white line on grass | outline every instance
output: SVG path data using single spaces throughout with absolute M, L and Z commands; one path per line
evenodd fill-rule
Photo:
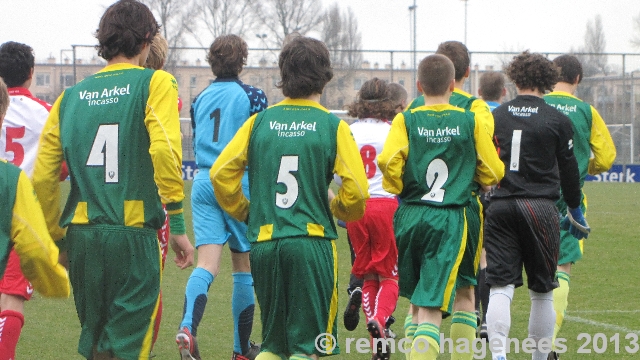
M 640 335 L 640 330 L 635 330 L 631 329 L 621 326 L 605 323 L 595 321 L 575 316 L 566 315 L 565 320 L 582 323 L 594 326 L 599 328 L 604 329 L 620 332 L 624 334 L 633 333 Z

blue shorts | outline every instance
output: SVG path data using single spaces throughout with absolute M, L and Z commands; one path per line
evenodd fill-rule
M 231 251 L 238 253 L 250 252 L 250 245 L 246 237 L 247 229 L 247 225 L 234 219 L 220 207 L 214 195 L 212 184 L 208 177 L 199 179 L 196 177 L 193 182 L 191 198 L 193 227 L 194 231 L 196 249 L 201 245 L 212 244 L 216 244 L 223 245 L 228 242 Z M 243 186 L 244 193 L 248 198 L 248 187 Z

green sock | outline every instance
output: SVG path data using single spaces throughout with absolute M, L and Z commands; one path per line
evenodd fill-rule
M 282 360 L 282 357 L 276 354 L 268 352 L 262 352 L 258 354 L 258 356 L 254 359 L 257 360 Z
M 421 323 L 418 327 L 414 335 L 410 357 L 411 360 L 436 360 L 439 354 L 439 342 L 440 338 L 439 327 L 430 323 Z
M 473 359 L 474 354 L 472 350 L 473 342 L 476 337 L 477 321 L 476 313 L 462 311 L 458 311 L 453 313 L 452 320 L 451 331 L 450 335 L 453 343 L 453 351 L 451 356 L 451 360 L 468 360 Z M 458 352 L 458 339 L 466 339 L 466 350 L 461 344 L 461 349 L 465 352 Z
M 414 335 L 417 329 L 417 324 L 411 322 L 413 318 L 412 314 L 410 314 L 406 316 L 404 326 L 404 330 L 405 338 L 407 338 L 413 341 Z M 410 352 L 408 352 L 404 355 L 406 356 L 406 360 L 410 360 L 411 359 Z
M 553 344 L 562 325 L 568 304 L 568 299 L 570 280 L 570 275 L 566 273 L 561 271 L 557 271 L 558 280 L 560 286 L 553 290 L 553 299 L 554 309 L 556 313 L 556 320 L 552 342 Z M 555 349 L 555 346 L 552 347 Z

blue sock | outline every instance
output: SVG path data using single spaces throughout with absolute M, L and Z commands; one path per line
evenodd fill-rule
M 241 272 L 233 273 L 232 313 L 234 322 L 234 352 L 244 355 L 249 351 L 249 340 L 252 329 L 255 303 L 254 296 L 253 279 L 251 273 Z
M 210 286 L 214 279 L 214 276 L 204 268 L 196 267 L 193 271 L 188 280 L 186 287 L 182 321 L 179 328 L 187 327 L 193 336 L 197 336 L 197 328 L 202 318 L 208 298 L 207 294 Z

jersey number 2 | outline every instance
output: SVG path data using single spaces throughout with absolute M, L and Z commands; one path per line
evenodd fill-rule
M 442 159 L 433 159 L 428 166 L 426 174 L 426 185 L 430 188 L 430 192 L 424 195 L 420 200 L 442 203 L 444 200 L 445 190 L 442 188 L 446 182 L 449 176 L 448 167 Z
M 93 143 L 86 165 L 89 166 L 105 166 L 105 183 L 118 183 L 118 150 L 119 128 L 119 124 L 104 124 L 99 126 L 98 130 L 94 139 Z
M 278 174 L 277 183 L 281 183 L 284 184 L 286 188 L 286 192 L 283 194 L 276 192 L 276 206 L 283 209 L 287 209 L 293 206 L 297 199 L 298 198 L 299 190 L 298 182 L 296 178 L 291 172 L 298 172 L 298 156 L 282 156 Z

